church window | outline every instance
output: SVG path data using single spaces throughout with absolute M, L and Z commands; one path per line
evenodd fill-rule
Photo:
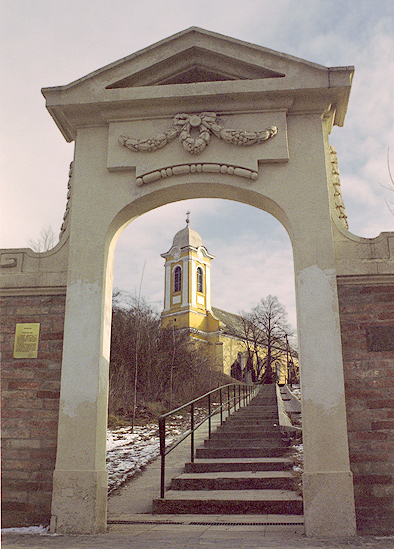
M 174 292 L 180 292 L 181 290 L 182 275 L 182 271 L 181 267 L 177 266 L 174 271 Z
M 200 267 L 198 267 L 197 270 L 197 291 L 202 293 L 203 291 L 203 269 Z

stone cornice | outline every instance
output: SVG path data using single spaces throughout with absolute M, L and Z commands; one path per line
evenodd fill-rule
M 66 295 L 67 290 L 66 286 L 45 286 L 41 287 L 32 287 L 10 288 L 0 288 L 0 297 L 16 297 L 21 296 L 28 297 L 26 296 L 62 295 Z
M 375 286 L 379 285 L 394 285 L 394 276 L 393 272 L 388 274 L 375 274 L 353 275 L 341 275 L 337 276 L 337 282 L 338 286 L 351 285 L 371 285 Z
M 124 120 L 133 117 L 145 117 L 149 114 L 159 116 L 173 116 L 178 111 L 199 112 L 209 105 L 209 109 L 218 112 L 237 112 L 241 104 L 243 110 L 255 111 L 268 110 L 286 110 L 290 114 L 323 113 L 331 109 L 335 115 L 334 124 L 342 126 L 346 110 L 347 100 L 351 86 L 330 88 L 327 81 L 311 88 L 300 87 L 299 83 L 274 78 L 275 84 L 269 80 L 264 80 L 201 83 L 145 87 L 129 89 L 103 90 L 92 97 L 90 94 L 80 97 L 70 97 L 67 101 L 60 89 L 50 89 L 43 90 L 46 100 L 46 106 L 67 141 L 74 141 L 78 128 L 105 125 L 111 121 Z

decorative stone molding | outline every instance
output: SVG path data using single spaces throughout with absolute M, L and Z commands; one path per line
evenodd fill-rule
M 181 253 L 181 251 L 179 247 L 178 246 L 174 246 L 170 251 L 170 255 L 171 253 L 175 261 L 178 261 L 180 257 Z
M 184 164 L 165 168 L 144 174 L 137 178 L 137 185 L 140 186 L 145 184 L 154 182 L 162 178 L 166 178 L 177 175 L 182 175 L 192 173 L 218 173 L 237 176 L 252 180 L 256 180 L 258 177 L 258 172 L 244 168 L 215 163 L 199 163 L 197 164 Z
M 178 136 L 185 150 L 191 154 L 197 155 L 201 153 L 209 143 L 211 138 L 211 133 L 228 143 L 239 146 L 248 146 L 261 143 L 268 140 L 273 137 L 278 133 L 278 129 L 275 125 L 260 131 L 250 131 L 235 129 L 225 129 L 217 123 L 217 115 L 213 112 L 205 112 L 198 114 L 178 114 L 174 117 L 173 122 L 175 127 L 155 136 L 143 139 L 137 139 L 124 136 L 120 136 L 118 140 L 121 145 L 135 152 L 153 152 L 165 146 L 172 141 Z M 192 137 L 192 130 L 199 131 L 198 137 Z
M 394 273 L 388 273 L 384 274 L 378 273 L 379 274 L 372 273 L 374 274 L 344 275 L 337 275 L 337 282 L 338 286 L 375 286 L 373 287 L 382 286 L 394 286 Z
M 60 239 L 66 230 L 68 226 L 69 218 L 69 214 L 71 207 L 71 184 L 73 173 L 73 168 L 74 162 L 70 162 L 69 173 L 69 177 L 67 187 L 68 191 L 67 194 L 67 198 L 66 209 L 63 217 L 63 221 L 61 227 L 59 235 L 59 239 Z
M 344 203 L 342 197 L 341 187 L 339 173 L 337 153 L 334 147 L 330 146 L 330 156 L 332 177 L 332 181 L 334 192 L 334 201 L 336 210 L 338 217 L 341 221 L 347 230 L 349 228 L 347 220 L 347 215 Z
M 13 268 L 17 267 L 17 257 L 7 257 L 1 256 L 0 259 L 0 267 L 3 268 Z
M 0 269 L 13 269 L 13 275 L 16 271 L 18 273 L 22 272 L 23 256 L 24 256 L 23 252 L 18 251 L 14 250 L 4 250 L 0 252 Z
M 27 297 L 38 296 L 61 295 L 66 295 L 67 290 L 66 286 L 25 286 L 27 287 L 11 288 L 0 288 L 0 297 Z

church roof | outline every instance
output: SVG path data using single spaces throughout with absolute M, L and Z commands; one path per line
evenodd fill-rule
M 223 323 L 222 329 L 223 333 L 236 337 L 240 339 L 244 339 L 245 335 L 244 322 L 242 316 L 238 315 L 213 307 L 212 308 L 212 312 L 215 317 Z

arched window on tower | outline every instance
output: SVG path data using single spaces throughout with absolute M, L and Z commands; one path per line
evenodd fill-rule
M 179 292 L 181 291 L 182 279 L 182 270 L 180 266 L 177 266 L 174 271 L 174 292 Z
M 203 291 L 203 269 L 200 267 L 198 267 L 197 270 L 197 291 L 202 293 Z

